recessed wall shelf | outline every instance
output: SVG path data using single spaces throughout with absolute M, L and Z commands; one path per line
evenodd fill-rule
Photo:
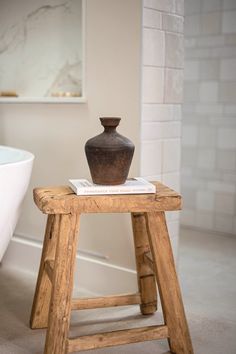
M 0 20 L 1 25 L 0 34 L 2 45 L 0 56 L 0 67 L 5 69 L 0 71 L 0 103 L 76 103 L 82 103 L 86 102 L 85 84 L 84 80 L 85 76 L 85 11 L 86 0 L 72 0 L 63 2 L 55 0 L 46 4 L 44 0 L 36 0 L 32 2 L 25 0 L 9 0 L 1 5 Z
M 63 98 L 53 97 L 0 97 L 0 103 L 8 104 L 11 103 L 17 104 L 32 103 L 46 103 L 50 104 L 57 103 L 64 103 L 62 104 L 71 103 L 75 104 L 82 103 L 86 103 L 87 101 L 86 97 L 68 97 Z

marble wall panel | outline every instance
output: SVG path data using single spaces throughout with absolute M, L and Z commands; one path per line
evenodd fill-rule
M 60 92 L 70 92 L 80 95 L 82 94 L 82 0 L 39 0 L 35 1 L 27 0 L 3 0 L 0 5 L 1 9 L 0 14 L 0 39 L 0 92 L 5 91 L 14 91 L 21 97 L 42 97 L 55 95 Z

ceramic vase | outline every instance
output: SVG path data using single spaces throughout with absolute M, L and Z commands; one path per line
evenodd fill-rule
M 125 183 L 126 179 L 127 179 L 135 148 L 133 143 L 127 138 L 118 133 L 116 129 L 120 122 L 121 118 L 108 117 L 100 118 L 101 123 L 105 130 L 100 134 L 88 140 L 85 145 L 85 151 L 93 183 L 103 185 L 117 185 Z

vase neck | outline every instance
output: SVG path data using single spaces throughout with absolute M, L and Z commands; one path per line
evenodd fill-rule
M 101 118 L 100 119 L 101 123 L 104 128 L 104 132 L 114 132 L 116 131 L 116 127 L 119 125 L 121 118 L 113 117 L 103 117 Z
M 115 133 L 116 131 L 116 127 L 104 127 L 104 132 L 107 133 Z

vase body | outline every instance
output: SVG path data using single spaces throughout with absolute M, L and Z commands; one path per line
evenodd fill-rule
M 134 144 L 127 138 L 119 134 L 116 130 L 116 128 L 119 124 L 121 118 L 99 118 L 104 128 L 104 132 L 88 140 L 85 145 L 85 151 L 93 183 L 103 185 L 116 185 L 125 183 L 128 175 L 134 152 Z

